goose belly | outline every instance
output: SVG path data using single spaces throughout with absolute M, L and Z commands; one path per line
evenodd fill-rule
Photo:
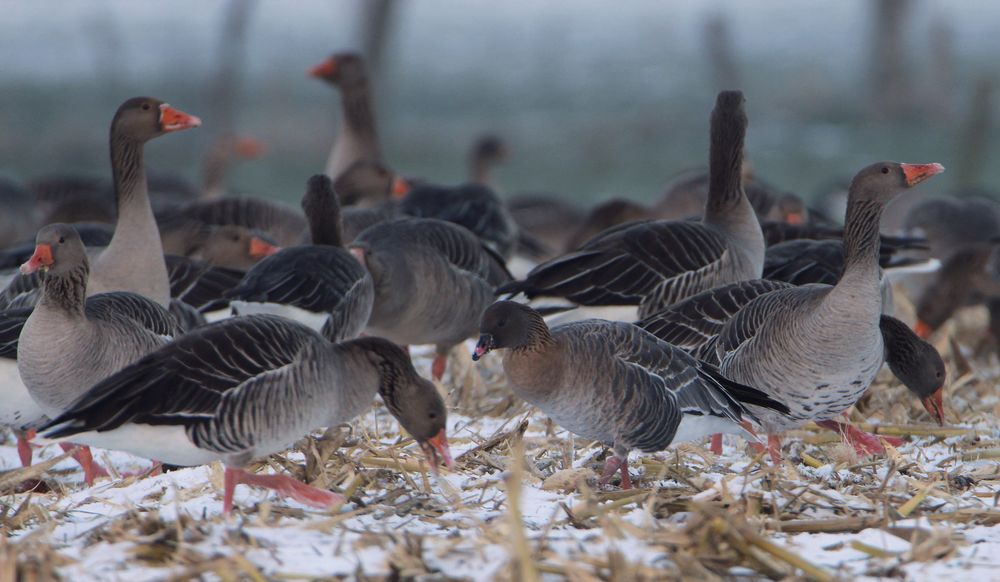
M 80 433 L 60 440 L 111 450 L 123 451 L 141 457 L 170 464 L 182 466 L 192 466 L 210 463 L 224 458 L 224 455 L 195 446 L 188 437 L 184 427 L 179 425 L 166 425 L 126 424 L 113 430 L 100 432 L 92 431 Z
M 20 377 L 15 359 L 0 359 L 0 425 L 19 428 L 29 425 L 44 418 L 44 413 L 41 407 L 34 401 Z
M 306 325 L 317 331 L 321 330 L 328 317 L 326 312 L 314 312 L 290 305 L 266 302 L 255 302 L 233 301 L 231 305 L 232 315 L 237 316 L 243 316 L 261 314 L 268 314 L 281 316 Z

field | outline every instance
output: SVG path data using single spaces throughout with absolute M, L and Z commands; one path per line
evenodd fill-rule
M 350 502 L 332 511 L 317 511 L 243 485 L 236 488 L 236 512 L 227 519 L 221 512 L 221 466 L 190 467 L 156 476 L 106 479 L 87 489 L 77 466 L 52 445 L 40 450 L 36 467 L 0 473 L 0 520 L 5 534 L 0 546 L 0 580 L 60 578 L 64 580 L 297 580 L 353 578 L 371 580 L 602 580 L 807 578 L 990 579 L 1000 564 L 1000 510 L 996 509 L 1000 480 L 996 385 L 1000 372 L 994 348 L 982 345 L 984 314 L 971 309 L 935 337 L 949 369 L 946 427 L 933 426 L 917 401 L 885 370 L 851 417 L 855 423 L 908 441 L 882 458 L 860 459 L 833 434 L 808 426 L 787 436 L 786 461 L 778 468 L 749 452 L 743 439 L 726 437 L 724 454 L 717 458 L 702 444 L 681 444 L 659 454 L 631 456 L 638 487 L 629 491 L 595 486 L 605 447 L 570 437 L 536 410 L 512 398 L 494 356 L 474 367 L 462 345 L 450 359 L 446 385 L 452 410 L 448 429 L 457 467 L 436 478 L 429 474 L 421 453 L 379 403 L 352 424 L 313 435 L 255 468 L 260 471 L 284 471 L 343 493 Z M 124 454 L 100 452 L 97 456 L 120 472 L 146 470 L 150 463 Z M 15 495 L 12 487 L 28 476 L 41 476 L 53 491 Z M 0 449 L 2 467 L 18 466 L 12 439 Z M 417 368 L 429 376 L 430 351 L 416 347 Z

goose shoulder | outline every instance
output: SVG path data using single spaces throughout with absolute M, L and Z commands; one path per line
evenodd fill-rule
M 128 292 L 110 292 L 95 295 L 87 299 L 85 306 L 85 314 L 88 319 L 106 322 L 121 323 L 125 325 L 136 325 L 140 328 L 156 335 L 169 338 L 178 335 L 180 331 L 176 320 L 171 313 L 155 302 L 143 296 Z
M 744 348 L 747 344 L 760 336 L 765 330 L 778 335 L 790 331 L 790 325 L 794 325 L 796 320 L 807 316 L 810 310 L 818 306 L 829 293 L 832 287 L 828 285 L 812 284 L 803 286 L 781 289 L 759 296 L 751 301 L 726 323 L 718 335 L 718 349 L 723 360 Z

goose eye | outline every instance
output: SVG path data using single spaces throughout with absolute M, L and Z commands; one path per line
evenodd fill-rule
M 143 103 L 141 107 L 143 109 L 141 110 L 148 111 L 150 108 L 150 104 L 148 103 Z
M 890 173 L 889 172 L 889 169 L 886 167 L 882 167 L 881 169 L 881 173 L 886 174 Z
M 62 244 L 65 242 L 65 238 L 61 236 L 58 240 L 59 243 Z
M 437 418 L 437 414 L 433 412 L 432 412 L 430 413 L 429 414 L 429 419 L 434 420 Z

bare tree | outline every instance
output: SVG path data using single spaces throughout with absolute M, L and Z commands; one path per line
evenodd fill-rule
M 985 166 L 993 114 L 994 82 L 990 77 L 980 77 L 975 86 L 971 103 L 959 137 L 956 174 L 956 182 L 961 190 L 976 186 Z
M 877 114 L 888 117 L 898 117 L 907 113 L 910 108 L 911 87 L 904 57 L 905 34 L 908 18 L 912 12 L 913 0 L 875 0 L 873 4 L 875 11 L 873 25 L 872 53 L 870 59 L 872 82 L 870 86 L 874 89 L 873 101 Z

